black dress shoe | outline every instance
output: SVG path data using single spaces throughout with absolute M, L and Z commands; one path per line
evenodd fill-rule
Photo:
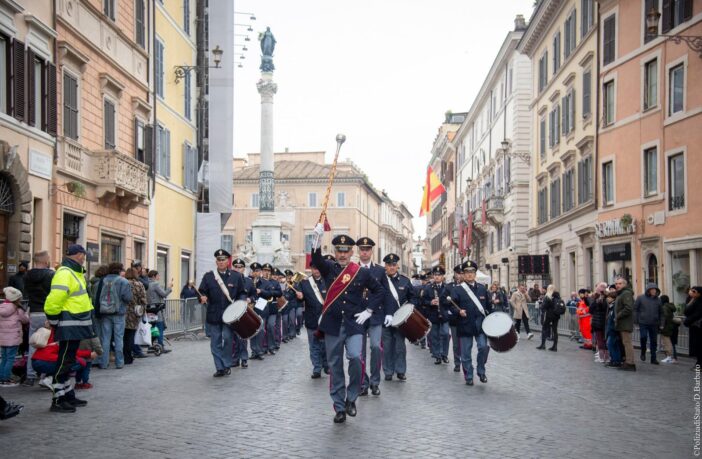
M 487 377 L 485 376 L 487 375 L 479 375 L 479 380 L 480 378 L 481 383 L 487 383 L 488 381 Z
M 166 348 L 162 349 L 162 353 L 164 354 L 172 352 L 172 350 L 168 349 L 164 349 Z
M 225 374 L 224 370 L 217 370 L 213 375 L 213 377 L 223 377 Z
M 440 365 L 442 363 L 442 359 L 440 358 L 435 358 L 434 364 L 436 365 Z
M 87 406 L 88 402 L 87 401 L 76 398 L 71 398 L 73 399 L 66 399 L 65 402 L 75 407 L 82 407 Z
M 16 404 L 12 402 L 7 402 L 4 408 L 0 413 L 0 420 L 3 420 L 11 418 L 19 414 L 23 410 L 23 405 L 19 404 Z
M 239 361 L 235 361 L 231 366 L 231 368 L 239 367 L 240 363 Z
M 640 357 L 641 361 L 645 361 L 646 359 L 646 352 L 645 350 L 641 352 Z
M 248 368 L 248 364 L 246 360 L 242 361 L 241 364 L 242 368 Z
M 550 351 L 557 352 L 557 348 L 554 346 L 547 349 Z
M 251 359 L 256 360 L 264 360 L 264 357 L 260 355 L 255 355 L 251 357 Z
M 371 387 L 371 393 L 376 396 L 381 394 L 379 387 L 380 386 L 374 385 L 372 386 Z
M 346 412 L 344 411 L 341 411 L 337 412 L 334 418 L 334 423 L 344 423 L 346 419 Z
M 351 402 L 347 401 L 346 404 L 346 414 L 353 417 L 356 416 L 357 412 L 355 402 Z
M 226 368 L 224 371 L 224 374 L 225 376 L 229 376 L 231 374 L 231 370 L 230 368 Z
M 50 409 L 51 412 L 66 413 L 72 413 L 76 412 L 76 408 L 72 405 L 64 401 L 57 403 L 54 401 L 51 406 Z
M 457 365 L 456 367 L 455 365 L 453 371 L 455 372 L 459 372 L 461 371 L 460 366 L 461 365 Z
M 330 374 L 330 369 L 327 367 L 326 366 L 323 370 L 325 374 L 328 374 L 326 375 Z
M 275 350 L 271 349 L 267 352 L 271 355 L 275 355 L 276 354 Z
M 288 341 L 288 338 L 285 338 L 281 341 L 284 343 L 288 343 L 289 339 Z
M 424 344 L 422 344 L 421 347 L 421 349 L 426 349 L 426 345 Z
M 312 372 L 311 379 L 317 379 L 321 378 L 321 374 L 318 372 L 314 372 L 313 374 Z
M 466 385 L 470 386 L 474 386 L 473 379 L 467 379 L 466 381 Z
M 658 365 L 659 365 L 659 362 L 657 360 L 653 359 L 652 361 L 651 359 L 651 364 Z
M 385 381 L 391 381 L 393 377 L 393 375 L 386 375 L 384 378 Z
M 398 373 L 397 376 L 398 380 L 402 381 L 406 381 L 407 379 L 405 374 L 403 373 Z
M 441 359 L 443 363 L 448 364 L 449 362 L 449 361 L 448 357 L 442 357 L 442 359 Z
M 545 349 L 545 346 L 543 345 L 538 346 L 536 349 L 543 350 Z
M 369 392 L 368 388 L 363 388 L 365 389 L 362 389 L 359 395 L 360 396 L 367 396 Z

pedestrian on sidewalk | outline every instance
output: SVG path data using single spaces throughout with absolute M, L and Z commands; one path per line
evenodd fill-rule
M 592 330 L 597 347 L 598 353 L 594 362 L 603 363 L 607 362 L 609 358 L 605 336 L 605 332 L 607 321 L 608 306 L 605 292 L 607 287 L 607 283 L 601 283 L 597 285 L 590 308 Z
M 702 364 L 702 287 L 696 286 L 689 289 L 689 295 L 690 298 L 686 306 L 684 313 L 686 318 L 683 324 L 689 328 L 689 346 L 690 356 L 696 358 L 695 368 L 699 369 Z
M 12 287 L 6 287 L 3 289 L 5 296 L 5 300 L 0 305 L 0 387 L 9 387 L 18 385 L 11 380 L 12 372 L 12 368 L 18 348 L 22 341 L 23 333 L 22 327 L 29 322 L 29 317 L 21 306 L 22 297 L 22 292 L 16 288 Z
M 125 364 L 132 364 L 135 356 L 135 336 L 144 313 L 147 302 L 145 289 L 139 277 L 138 272 L 135 268 L 128 268 L 124 277 L 128 280 L 132 295 L 132 299 L 127 305 L 125 320 L 125 328 L 123 349 Z
M 163 288 L 160 283 L 160 275 L 158 271 L 152 270 L 148 272 L 149 284 L 147 291 L 147 305 L 154 305 L 165 304 L 167 298 L 172 291 L 173 285 L 173 280 L 172 278 L 166 289 Z M 172 351 L 169 349 L 165 349 L 164 344 L 165 320 L 163 309 L 160 309 L 157 313 L 158 320 L 154 323 L 159 332 L 158 342 L 162 349 L 162 353 L 168 353 Z
M 647 339 L 650 338 L 650 350 L 651 354 L 650 359 L 651 364 L 658 365 L 657 356 L 657 335 L 663 319 L 663 311 L 661 299 L 659 298 L 660 292 L 656 283 L 648 283 L 644 294 L 639 296 L 634 303 L 635 320 L 639 327 L 640 332 L 641 360 L 646 361 L 646 351 Z
M 28 336 L 30 337 L 40 328 L 44 327 L 46 320 L 46 316 L 44 313 L 44 304 L 51 288 L 51 282 L 55 272 L 50 268 L 50 259 L 48 251 L 42 251 L 34 254 L 33 259 L 33 268 L 28 271 L 24 279 L 25 285 L 26 299 L 28 300 L 29 326 Z M 32 368 L 32 356 L 36 349 L 33 345 L 30 344 L 27 360 L 27 375 L 23 385 L 30 387 L 34 385 L 37 377 L 36 371 Z
M 124 349 L 125 317 L 128 305 L 132 300 L 132 292 L 129 282 L 119 274 L 123 269 L 122 263 L 114 262 L 108 265 L 108 273 L 101 281 L 95 303 L 99 305 L 96 312 L 98 316 L 101 344 L 104 351 L 98 363 L 101 369 L 108 369 L 110 358 L 110 350 L 114 342 L 115 367 L 120 370 L 124 365 Z
M 616 329 L 615 322 L 615 312 L 614 308 L 617 295 L 616 289 L 615 291 L 608 291 L 605 297 L 607 305 L 607 319 L 605 331 L 608 352 L 610 359 L 605 365 L 606 367 L 613 368 L 621 367 L 622 363 L 622 345 L 619 333 Z
M 513 318 L 515 321 L 515 327 L 518 335 L 520 332 L 522 322 L 524 325 L 525 331 L 529 340 L 533 338 L 533 334 L 530 330 L 529 322 L 530 318 L 529 314 L 527 301 L 528 301 L 526 288 L 524 284 L 519 284 L 517 290 L 512 295 L 510 299 L 513 310 Z
M 624 348 L 625 356 L 625 363 L 618 369 L 626 371 L 636 371 L 636 367 L 634 363 L 634 350 L 632 340 L 634 322 L 633 307 L 634 304 L 633 291 L 627 280 L 622 277 L 618 277 L 615 282 L 617 293 L 617 298 L 615 302 L 615 328 L 620 334 Z
M 547 288 L 541 307 L 544 312 L 544 321 L 542 326 L 541 345 L 536 348 L 541 350 L 546 349 L 545 345 L 547 337 L 547 333 L 551 335 L 553 339 L 553 345 L 548 349 L 551 351 L 557 352 L 558 334 L 557 328 L 560 316 L 555 312 L 556 302 L 562 302 L 559 292 L 555 291 L 555 286 L 551 284 Z
M 668 295 L 661 295 L 660 299 L 661 299 L 663 314 L 663 319 L 660 330 L 661 338 L 661 344 L 667 357 L 660 362 L 665 363 L 677 363 L 677 359 L 673 351 L 673 347 L 671 338 L 675 329 L 676 325 L 674 321 L 675 319 L 676 306 L 670 302 Z

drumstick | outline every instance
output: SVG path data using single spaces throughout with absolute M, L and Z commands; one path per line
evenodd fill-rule
M 447 296 L 447 300 L 454 306 L 459 313 L 459 315 L 461 310 L 462 310 L 454 301 L 450 296 Z

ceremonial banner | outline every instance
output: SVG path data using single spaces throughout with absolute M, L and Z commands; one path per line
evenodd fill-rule
M 427 170 L 426 184 L 425 184 L 421 208 L 420 211 L 420 217 L 431 210 L 431 203 L 441 196 L 441 194 L 446 191 L 444 187 L 441 183 L 438 177 L 434 172 L 430 165 Z

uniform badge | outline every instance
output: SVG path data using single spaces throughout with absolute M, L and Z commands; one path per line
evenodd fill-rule
M 342 284 L 345 284 L 349 282 L 351 278 L 350 274 L 346 274 L 342 277 L 342 281 L 341 279 Z
M 227 284 L 228 287 L 234 287 L 234 285 L 232 284 Z

